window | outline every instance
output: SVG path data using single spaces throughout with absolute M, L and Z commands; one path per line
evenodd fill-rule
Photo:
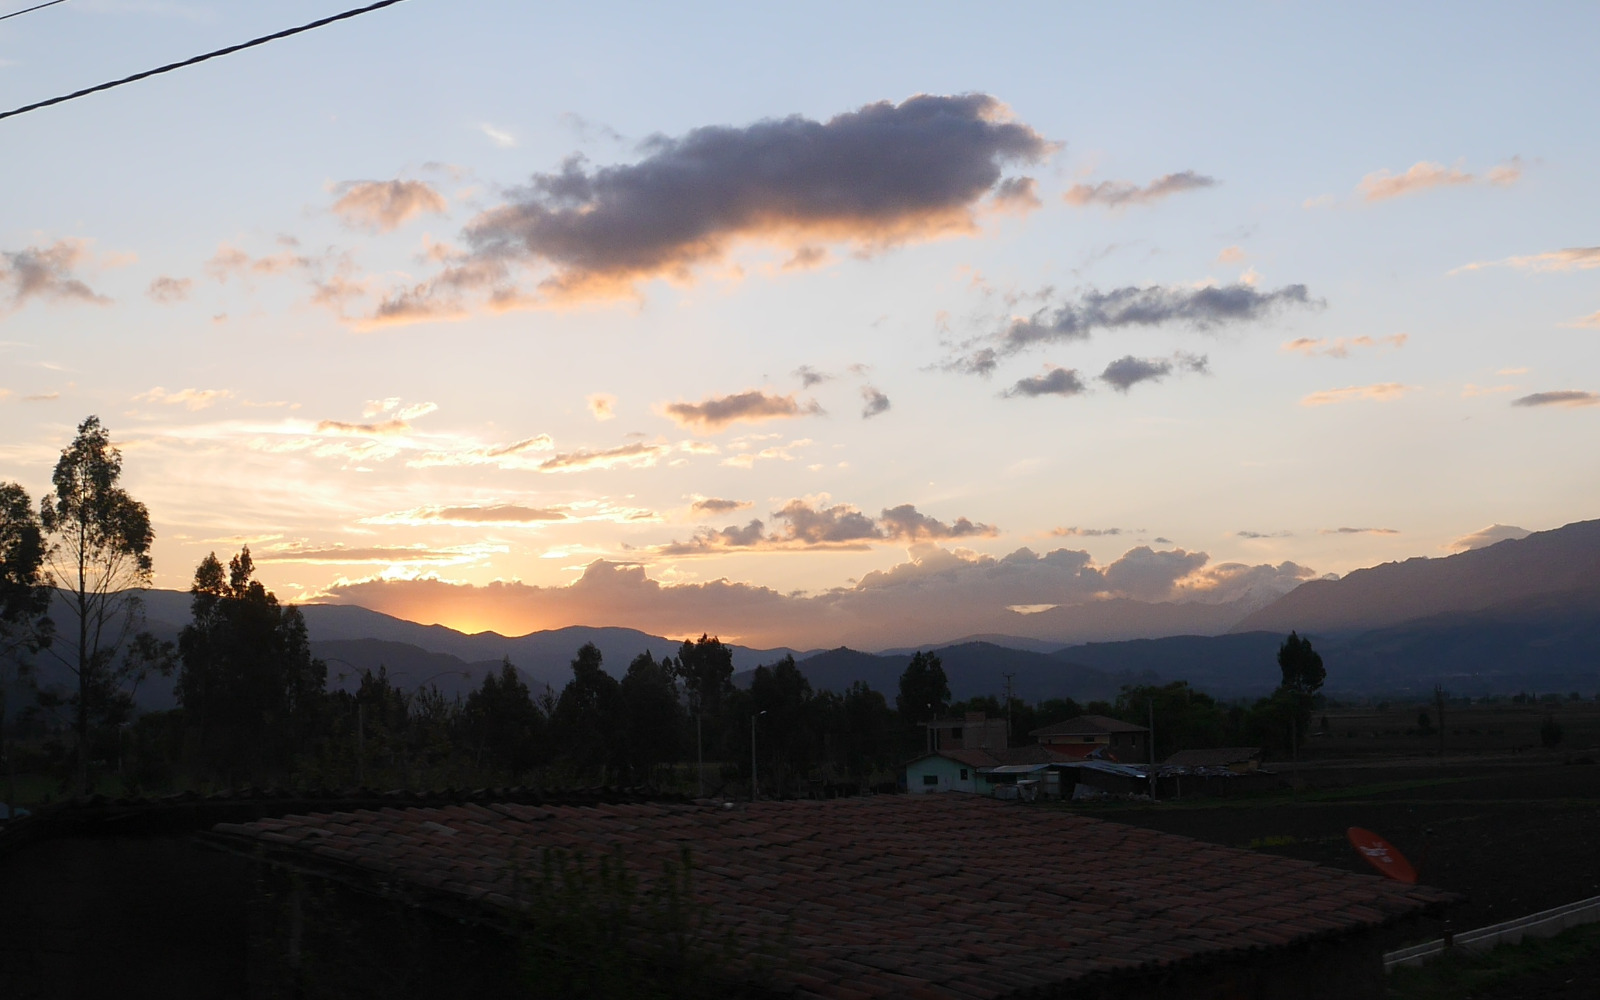
M 936 774 L 927 774 L 923 776 L 922 781 L 923 785 L 928 786 L 933 786 L 938 784 L 939 780 Z
M 1095 742 L 1095 737 L 1092 735 L 1088 735 L 1081 737 L 1082 742 L 1087 743 L 1091 743 Z
M 953 741 L 958 741 L 962 740 L 963 730 L 961 727 L 952 727 L 951 731 L 951 737 Z
M 959 773 L 960 775 L 960 779 L 964 781 L 968 779 L 968 769 L 964 768 L 961 768 Z

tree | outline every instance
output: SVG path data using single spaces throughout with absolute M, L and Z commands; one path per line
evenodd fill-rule
M 1311 696 L 1322 687 L 1326 674 L 1322 659 L 1313 649 L 1309 639 L 1299 637 L 1293 630 L 1290 635 L 1281 645 L 1277 655 L 1277 661 L 1282 672 L 1282 688 L 1300 695 Z
M 896 699 L 896 708 L 903 721 L 909 724 L 920 724 L 945 714 L 949 708 L 950 691 L 940 658 L 934 653 L 918 651 L 912 658 L 899 680 L 899 692 Z
M 677 761 L 680 755 L 683 712 L 671 663 L 658 663 L 648 650 L 632 660 L 619 686 L 622 720 L 626 737 L 622 751 L 635 781 L 647 782 L 658 765 Z
M 753 674 L 749 690 L 752 716 L 761 716 L 753 728 L 756 732 L 756 748 L 768 777 L 768 786 L 780 797 L 797 776 L 805 774 L 814 762 L 818 730 L 813 717 L 813 693 L 810 683 L 796 665 L 792 655 L 787 655 L 772 666 L 758 666 Z
M 67 616 L 65 635 L 76 640 L 70 656 L 52 645 L 52 655 L 77 677 L 77 692 L 68 700 L 75 710 L 77 790 L 86 792 L 91 729 L 96 722 L 114 721 L 132 708 L 131 690 L 153 669 L 167 674 L 172 668 L 171 643 L 157 643 L 139 630 L 144 618 L 139 592 L 149 586 L 152 572 L 151 546 L 154 537 L 147 508 L 119 487 L 123 459 L 97 416 L 89 416 L 79 425 L 75 439 L 62 453 L 52 475 L 53 490 L 41 501 L 41 523 L 50 540 L 46 553 L 53 585 L 63 591 Z
M 0 483 L 0 662 L 13 661 L 16 669 L 0 672 L 0 733 L 4 733 L 10 687 L 25 677 L 24 654 L 36 652 L 50 642 L 52 622 L 47 615 L 51 593 L 43 569 L 45 547 L 41 525 L 25 489 L 14 483 Z M 6 803 L 15 808 L 16 801 L 12 751 L 7 739 L 0 739 L 0 754 L 6 759 L 8 785 Z
M 573 677 L 563 689 L 556 704 L 552 723 L 560 753 L 581 769 L 605 768 L 621 757 L 617 731 L 621 705 L 620 683 L 604 671 L 602 652 L 592 643 L 586 643 L 571 662 Z
M 298 607 L 284 605 L 253 576 L 253 561 L 247 546 L 224 569 L 213 552 L 197 566 L 191 591 L 191 622 L 179 635 L 181 665 L 176 692 L 197 747 L 201 768 L 232 782 L 284 775 L 297 751 L 303 749 L 313 734 L 323 706 L 327 666 L 311 655 L 306 626 Z
M 689 712 L 695 717 L 697 768 L 697 783 L 700 793 L 704 795 L 704 746 L 703 721 L 707 714 L 717 715 L 726 694 L 732 689 L 732 651 L 716 638 L 703 633 L 698 641 L 685 641 L 680 648 L 675 670 L 678 678 L 682 680 L 688 699 Z
M 461 714 L 464 741 L 482 756 L 487 755 L 492 766 L 508 770 L 514 775 L 521 774 L 538 764 L 543 757 L 547 720 L 508 658 L 503 660 L 499 673 L 488 672 L 481 687 L 468 695 Z

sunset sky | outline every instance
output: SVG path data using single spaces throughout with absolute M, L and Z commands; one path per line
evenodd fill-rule
M 550 5 L 412 0 L 395 8 L 0 123 L 0 474 L 39 495 L 79 420 L 98 413 L 124 450 L 126 486 L 154 515 L 156 586 L 185 589 L 200 558 L 250 545 L 264 582 L 285 599 L 350 601 L 422 621 L 511 632 L 589 623 L 792 646 L 930 640 L 1022 627 L 1040 609 L 1117 598 L 1218 603 L 1282 592 L 1301 580 L 1600 516 L 1600 69 L 1596 4 L 1072 6 L 1060 4 Z M 77 0 L 0 22 L 0 112 L 339 12 L 341 3 Z

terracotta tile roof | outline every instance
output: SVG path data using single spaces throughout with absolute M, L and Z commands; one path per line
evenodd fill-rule
M 1029 736 L 1084 735 L 1095 735 L 1113 733 L 1142 733 L 1149 732 L 1147 728 L 1100 715 L 1083 715 L 1065 721 L 1030 731 Z
M 1227 748 L 1201 749 L 1181 751 L 1170 755 L 1163 764 L 1173 766 L 1198 767 L 1222 767 L 1261 759 L 1262 751 L 1257 747 L 1233 747 Z
M 1074 759 L 1041 746 L 1025 746 L 1010 748 L 976 748 L 940 750 L 920 755 L 907 763 L 912 763 L 932 757 L 943 757 L 973 768 L 991 767 L 1006 764 L 1052 763 Z
M 790 965 L 781 973 L 801 997 L 917 996 L 931 998 L 999 997 L 1097 975 L 1213 958 L 1360 930 L 1454 900 L 1442 892 L 1071 814 L 1062 809 L 1022 806 L 969 795 L 929 795 L 739 805 L 638 803 L 594 806 L 467 805 L 338 813 L 219 825 L 211 838 L 304 867 L 333 866 L 335 871 L 418 890 L 413 898 L 511 906 L 513 860 L 548 847 L 597 855 L 618 848 L 645 886 L 687 847 L 695 866 L 694 894 L 742 941 L 777 932 L 788 921 Z

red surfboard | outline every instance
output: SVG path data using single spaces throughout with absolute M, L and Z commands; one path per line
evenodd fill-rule
M 1418 877 L 1417 872 L 1399 851 L 1375 833 L 1358 827 L 1350 827 L 1346 833 L 1351 844 L 1368 862 L 1385 875 L 1406 884 L 1416 884 Z

